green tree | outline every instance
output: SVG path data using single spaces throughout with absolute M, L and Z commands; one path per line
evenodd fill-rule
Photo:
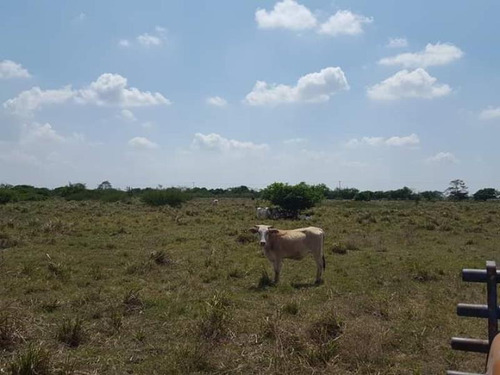
M 106 180 L 99 184 L 97 188 L 99 190 L 107 190 L 112 189 L 112 186 L 110 182 Z
M 265 188 L 262 192 L 261 197 L 264 199 L 268 200 L 275 205 L 290 213 L 291 215 L 296 217 L 300 211 L 313 207 L 323 199 L 324 199 L 324 190 L 320 187 L 307 185 L 304 181 L 296 185 L 292 185 L 281 183 L 274 183 Z
M 468 189 L 463 180 L 459 179 L 454 180 L 450 181 L 450 186 L 446 189 L 444 194 L 449 198 L 447 199 L 459 201 L 468 199 L 469 194 Z
M 477 191 L 473 196 L 474 200 L 485 201 L 489 199 L 496 199 L 499 197 L 499 193 L 496 189 L 492 188 L 485 188 Z

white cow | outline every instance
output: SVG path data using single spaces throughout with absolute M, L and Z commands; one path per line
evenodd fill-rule
M 256 212 L 257 218 L 262 219 L 266 219 L 270 218 L 271 212 L 269 208 L 267 207 L 257 207 L 257 211 Z
M 215 206 L 219 204 L 219 200 L 217 199 L 213 199 L 212 201 L 212 205 L 214 205 Z
M 283 259 L 290 259 L 299 260 L 304 258 L 310 252 L 313 256 L 317 266 L 316 283 L 318 284 L 322 282 L 322 277 L 326 264 L 324 256 L 324 231 L 316 227 L 311 227 L 288 230 L 280 230 L 268 225 L 256 225 L 249 231 L 259 234 L 260 244 L 263 249 L 265 255 L 273 266 L 275 275 L 274 282 L 278 284 Z

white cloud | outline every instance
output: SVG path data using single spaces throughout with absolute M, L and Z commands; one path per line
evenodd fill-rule
M 200 133 L 196 133 L 192 142 L 192 149 L 199 150 L 208 150 L 224 152 L 239 151 L 264 151 L 269 149 L 269 146 L 265 144 L 257 144 L 250 142 L 245 142 L 229 139 L 223 137 L 218 134 L 213 133 L 205 135 Z
M 29 90 L 21 92 L 18 96 L 3 103 L 3 107 L 18 115 L 25 116 L 31 115 L 33 111 L 37 110 L 46 105 L 60 104 L 66 102 L 75 96 L 75 91 L 71 90 L 71 86 L 66 86 L 62 88 L 54 90 L 43 90 L 38 87 L 34 87 Z
M 388 42 L 386 45 L 386 47 L 391 48 L 401 48 L 408 47 L 408 42 L 406 38 L 389 38 Z
M 409 146 L 416 145 L 420 143 L 419 137 L 415 134 L 410 134 L 412 135 L 401 137 L 395 136 L 388 138 L 385 142 L 387 145 L 392 146 Z
M 213 106 L 218 107 L 223 107 L 227 106 L 228 103 L 227 102 L 224 98 L 217 96 L 213 97 L 210 97 L 206 99 L 206 103 Z
M 461 58 L 464 54 L 462 50 L 452 44 L 444 43 L 438 43 L 436 44 L 427 44 L 424 50 L 416 53 L 405 53 L 397 55 L 393 57 L 384 58 L 379 61 L 379 64 L 386 65 L 400 65 L 406 68 L 414 68 L 421 67 L 423 68 L 431 66 L 445 65 Z
M 31 144 L 29 143 L 38 144 L 41 142 L 52 142 L 59 143 L 64 142 L 65 139 L 56 132 L 49 123 L 42 124 L 34 123 L 30 125 L 26 124 L 22 127 L 20 142 L 22 144 Z
M 406 70 L 399 71 L 394 75 L 379 83 L 367 89 L 368 98 L 375 100 L 395 100 L 405 98 L 421 98 L 430 99 L 445 96 L 451 93 L 451 89 L 448 85 L 437 83 L 437 79 L 429 75 L 424 69 L 419 68 L 410 72 Z
M 457 164 L 459 161 L 452 153 L 448 152 L 440 152 L 435 155 L 431 157 L 429 157 L 426 161 L 430 163 L 448 163 Z
M 144 137 L 134 137 L 128 141 L 129 146 L 130 146 L 136 149 L 154 149 L 159 148 L 157 144 Z
M 119 74 L 104 73 L 98 79 L 90 84 L 87 88 L 80 90 L 75 100 L 82 104 L 94 104 L 100 106 L 137 107 L 160 105 L 167 105 L 172 103 L 160 93 L 154 93 L 147 91 L 141 91 L 133 87 L 127 87 L 127 79 Z
M 22 67 L 22 65 L 10 60 L 4 60 L 0 62 L 0 79 L 21 78 L 27 78 L 32 77 L 26 69 Z
M 137 121 L 137 119 L 132 111 L 131 111 L 127 109 L 122 109 L 120 113 L 120 118 L 126 121 L 133 122 Z
M 361 15 L 353 13 L 348 10 L 339 10 L 324 23 L 319 26 L 318 33 L 332 36 L 343 35 L 357 35 L 363 33 L 363 25 L 368 24 L 373 22 L 373 18 L 371 18 Z
M 350 140 L 346 143 L 346 147 L 353 148 L 361 146 L 366 145 L 374 147 L 383 146 L 393 146 L 397 147 L 414 146 L 419 145 L 420 141 L 419 137 L 415 134 L 410 134 L 412 135 L 399 137 L 400 136 L 384 137 L 364 137 L 360 139 L 354 138 Z
M 154 46 L 158 46 L 162 44 L 162 40 L 160 37 L 146 33 L 142 34 L 137 37 L 137 41 L 142 45 L 147 47 Z
M 172 103 L 160 93 L 154 93 L 147 91 L 141 91 L 133 87 L 127 87 L 127 78 L 117 74 L 105 73 L 87 87 L 80 90 L 74 90 L 69 86 L 54 90 L 43 90 L 38 87 L 34 87 L 29 90 L 21 92 L 17 97 L 10 99 L 3 103 L 3 107 L 18 115 L 29 116 L 35 111 L 46 105 L 61 104 L 73 100 L 81 104 L 91 104 L 101 106 L 114 106 L 123 108 L 162 105 L 168 105 Z
M 291 139 L 287 139 L 282 142 L 286 145 L 302 145 L 306 143 L 307 143 L 307 139 L 303 138 L 293 138 Z
M 301 30 L 314 28 L 317 22 L 315 17 L 308 8 L 300 4 L 293 0 L 283 0 L 283 1 L 276 3 L 273 10 L 269 12 L 263 9 L 258 9 L 255 14 L 255 18 L 259 28 L 265 29 L 278 28 L 282 28 L 294 30 Z
M 480 113 L 479 117 L 481 120 L 485 120 L 500 119 L 500 107 L 494 108 L 490 107 L 490 108 L 484 110 Z
M 167 34 L 165 28 L 160 26 L 156 26 L 153 33 L 146 32 L 137 36 L 135 39 L 136 43 L 144 47 L 155 47 L 163 45 L 166 40 Z M 118 42 L 118 46 L 127 48 L 132 46 L 134 42 L 127 39 L 122 39 Z
M 125 47 L 125 48 L 130 46 L 130 44 L 129 40 L 125 39 L 121 39 L 118 43 L 119 46 L 121 47 Z
M 257 81 L 252 91 L 246 96 L 245 103 L 252 105 L 276 105 L 284 103 L 305 102 L 311 103 L 328 101 L 333 94 L 340 91 L 350 89 L 343 71 L 338 67 L 328 67 L 316 73 L 310 73 L 300 78 L 295 86 L 269 84 L 263 81 Z

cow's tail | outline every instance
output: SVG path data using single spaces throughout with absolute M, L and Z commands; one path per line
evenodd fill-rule
M 326 268 L 326 263 L 324 253 L 324 239 L 325 235 L 323 231 L 322 240 L 322 256 L 323 266 L 323 270 L 327 269 Z

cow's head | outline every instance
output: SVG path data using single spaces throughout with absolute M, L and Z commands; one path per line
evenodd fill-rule
M 264 225 L 256 225 L 249 230 L 253 233 L 258 233 L 260 241 L 260 246 L 265 246 L 269 239 L 269 235 L 278 232 L 278 229 L 276 229 L 272 226 Z

